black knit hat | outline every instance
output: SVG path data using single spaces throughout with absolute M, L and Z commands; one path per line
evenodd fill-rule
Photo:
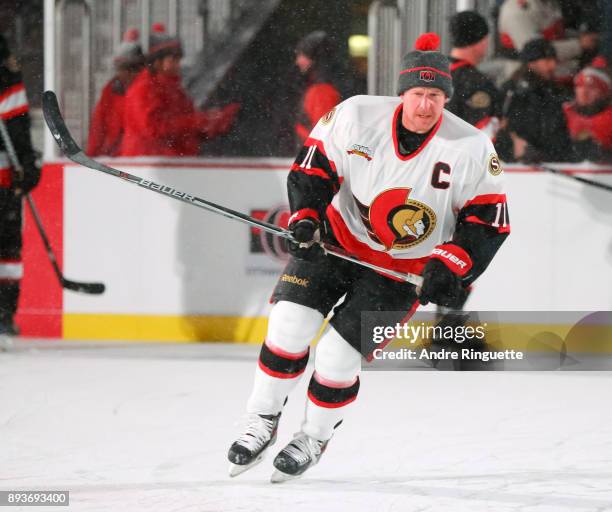
M 325 57 L 330 57 L 330 54 L 333 53 L 333 44 L 327 33 L 321 30 L 317 30 L 308 34 L 299 41 L 296 46 L 296 53 L 301 53 L 312 60 L 317 61 Z
M 450 21 L 450 31 L 452 42 L 452 47 L 459 48 L 470 46 L 479 42 L 489 33 L 488 25 L 484 17 L 474 11 L 462 11 L 454 15 Z
M 415 44 L 416 50 L 408 53 L 403 57 L 398 83 L 397 94 L 401 95 L 407 90 L 416 87 L 428 87 L 442 89 L 449 99 L 453 93 L 452 79 L 450 72 L 450 64 L 448 58 L 438 51 L 440 39 L 436 33 L 426 33 L 419 37 Z
M 145 60 L 139 40 L 140 36 L 138 30 L 134 28 L 126 30 L 122 42 L 115 53 L 113 60 L 114 64 L 117 68 L 136 68 L 144 65 Z
M 149 48 L 146 56 L 147 62 L 152 62 L 158 59 L 171 55 L 183 56 L 182 45 L 180 39 L 175 36 L 171 36 L 167 34 L 165 26 L 161 23 L 156 23 L 152 26 L 149 41 Z
M 550 41 L 542 38 L 534 39 L 527 42 L 520 53 L 521 60 L 526 63 L 532 62 L 540 59 L 553 58 L 557 58 L 556 50 Z

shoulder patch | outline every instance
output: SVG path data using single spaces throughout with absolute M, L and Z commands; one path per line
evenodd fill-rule
M 498 157 L 495 153 L 492 153 L 489 158 L 488 165 L 488 170 L 491 175 L 496 176 L 502 173 L 503 169 Z
M 330 123 L 334 116 L 336 111 L 336 107 L 334 107 L 320 119 L 321 124 L 326 125 Z
M 469 98 L 467 102 L 470 107 L 477 109 L 481 109 L 488 108 L 491 104 L 492 100 L 490 94 L 485 91 L 477 91 Z

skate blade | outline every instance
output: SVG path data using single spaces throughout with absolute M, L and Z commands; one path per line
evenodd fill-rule
M 260 463 L 263 459 L 263 454 L 260 454 L 257 458 L 250 463 L 249 464 L 241 465 L 230 463 L 229 472 L 229 477 L 235 477 L 247 471 L 255 466 Z
M 285 473 L 281 472 L 277 468 L 272 475 L 270 479 L 271 483 L 282 483 L 287 481 L 294 480 L 299 478 L 303 475 L 302 474 L 296 475 L 292 475 Z

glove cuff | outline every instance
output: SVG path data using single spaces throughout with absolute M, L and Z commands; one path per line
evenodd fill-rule
M 455 274 L 462 277 L 469 272 L 473 265 L 472 259 L 466 251 L 458 245 L 450 243 L 446 243 L 435 247 L 431 254 L 430 258 L 437 259 L 443 263 Z
M 290 225 L 304 219 L 310 219 L 320 223 L 319 213 L 315 210 L 310 208 L 303 208 L 293 213 L 289 219 L 288 225 Z

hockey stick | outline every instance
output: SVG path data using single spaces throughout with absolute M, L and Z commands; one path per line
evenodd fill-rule
M 43 226 L 41 219 L 36 207 L 33 199 L 30 194 L 26 194 L 25 197 L 46 250 L 49 259 L 62 288 L 77 292 L 92 294 L 102 294 L 105 290 L 105 285 L 102 283 L 79 282 L 66 279 L 60 269 L 56 258 Z M 19 176 L 23 177 L 24 171 L 19 161 L 13 144 L 4 121 L 0 118 L 0 134 L 3 141 L 12 165 Z
M 88 157 L 76 143 L 70 133 L 61 114 L 55 93 L 51 91 L 44 91 L 43 96 L 43 112 L 45 120 L 53 136 L 64 154 L 71 160 L 79 164 L 94 170 L 100 171 L 138 186 L 195 206 L 247 224 L 288 240 L 295 241 L 289 231 L 280 227 L 254 218 L 245 214 L 164 185 L 109 167 Z M 327 254 L 337 257 L 419 286 L 422 284 L 422 277 L 414 274 L 397 272 L 358 259 L 350 255 L 340 248 L 326 243 L 321 243 L 322 247 Z
M 544 166 L 540 167 L 545 171 L 559 176 L 563 176 L 570 179 L 598 188 L 611 192 L 612 192 L 612 186 L 598 181 L 592 180 L 571 174 L 565 173 L 559 170 Z

